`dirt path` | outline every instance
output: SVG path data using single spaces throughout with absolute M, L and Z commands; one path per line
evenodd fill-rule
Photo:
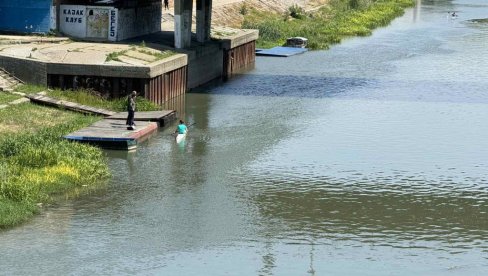
M 291 6 L 296 4 L 307 10 L 315 8 L 326 4 L 330 0 L 213 0 L 212 24 L 218 26 L 225 26 L 239 28 L 241 25 L 243 19 L 242 10 L 244 6 L 253 8 L 264 11 L 279 12 L 284 12 Z
M 296 4 L 307 10 L 316 8 L 326 4 L 330 0 L 212 0 L 212 25 L 217 26 L 222 26 L 238 28 L 241 27 L 243 17 L 242 12 L 243 6 L 250 7 L 263 11 L 280 12 L 284 12 L 291 6 Z M 169 4 L 170 10 L 163 10 L 163 21 L 171 21 L 173 12 L 173 1 L 169 0 Z

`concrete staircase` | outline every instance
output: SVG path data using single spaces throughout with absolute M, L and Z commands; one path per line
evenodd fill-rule
M 12 92 L 14 88 L 18 85 L 22 83 L 23 82 L 19 80 L 2 68 L 0 68 L 0 91 Z

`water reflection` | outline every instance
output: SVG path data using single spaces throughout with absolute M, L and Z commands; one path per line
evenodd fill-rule
M 417 21 L 421 16 L 421 14 L 422 0 L 416 0 L 416 4 L 414 8 L 413 9 L 413 22 L 416 23 Z

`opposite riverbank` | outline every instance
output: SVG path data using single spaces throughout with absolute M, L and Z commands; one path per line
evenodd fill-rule
M 288 37 L 300 36 L 308 38 L 309 42 L 308 47 L 315 50 L 326 49 L 333 44 L 340 43 L 343 38 L 354 36 L 369 36 L 375 28 L 386 26 L 397 17 L 403 15 L 405 9 L 414 6 L 414 0 L 330 0 L 328 1 L 306 1 L 303 5 L 294 4 L 283 10 L 283 7 L 275 8 L 261 5 L 261 1 L 245 1 L 237 4 L 233 4 L 232 8 L 227 8 L 227 12 L 239 12 L 241 20 L 229 20 L 229 24 L 239 24 L 242 29 L 259 29 L 258 48 L 269 48 L 280 45 L 284 45 Z
M 111 176 L 103 151 L 95 146 L 71 142 L 61 138 L 66 134 L 92 124 L 102 118 L 95 116 L 89 116 L 60 109 L 41 106 L 27 102 L 22 104 L 10 105 L 0 110 L 0 175 L 1 179 L 0 192 L 0 229 L 20 224 L 38 213 L 42 207 L 56 202 L 55 198 L 62 196 L 72 197 L 101 186 Z M 86 91 L 64 92 L 56 90 L 47 92 L 48 96 L 117 111 L 125 110 L 125 99 L 113 100 L 107 100 Z M 42 87 L 25 85 L 18 88 L 18 92 L 35 93 L 46 89 Z M 140 110 L 156 110 L 158 106 L 140 98 L 138 102 Z M 0 93 L 0 102 L 6 103 L 12 99 L 17 99 L 17 95 L 5 93 Z

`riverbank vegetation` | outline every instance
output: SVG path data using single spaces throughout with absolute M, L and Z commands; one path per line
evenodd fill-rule
M 17 91 L 29 94 L 37 93 L 44 91 L 47 96 L 58 99 L 73 102 L 98 108 L 101 108 L 113 111 L 120 112 L 127 110 L 127 98 L 123 97 L 118 99 L 108 99 L 102 96 L 97 92 L 92 90 L 82 89 L 74 91 L 72 90 L 48 89 L 47 87 L 34 85 L 23 85 L 18 87 Z M 137 111 L 152 111 L 161 109 L 161 107 L 141 96 L 136 98 L 137 106 Z
M 414 5 L 413 0 L 331 0 L 329 4 L 315 11 L 307 12 L 297 6 L 291 6 L 285 14 L 272 14 L 261 12 L 251 8 L 247 10 L 242 27 L 248 29 L 259 29 L 259 38 L 257 42 L 257 48 L 269 48 L 278 45 L 284 45 L 286 38 L 298 36 L 309 38 L 308 48 L 313 49 L 326 49 L 332 44 L 339 43 L 343 38 L 354 36 L 366 36 L 371 34 L 373 29 L 387 25 L 395 18 L 403 14 L 405 9 Z
M 13 94 L 7 93 L 0 93 L 0 105 L 5 104 L 18 99 L 22 97 L 21 96 Z
M 0 228 L 9 227 L 23 222 L 38 212 L 40 205 L 53 202 L 53 197 L 77 189 L 87 189 L 100 183 L 109 176 L 108 168 L 102 151 L 92 146 L 71 142 L 61 138 L 68 133 L 95 122 L 99 118 L 92 116 L 86 116 L 71 112 L 25 103 L 8 107 L 0 110 L 0 174 Z
M 113 111 L 119 112 L 123 111 L 127 111 L 127 97 L 123 97 L 118 99 L 107 99 L 102 97 L 98 95 L 94 92 L 90 90 L 65 91 L 57 90 L 51 90 L 46 93 L 47 96 L 54 98 L 78 103 L 94 107 L 106 109 Z M 143 97 L 137 97 L 136 100 L 137 111 L 152 111 L 161 109 L 158 105 L 148 100 Z
M 69 141 L 61 138 L 69 133 L 91 124 L 100 119 L 100 117 L 84 115 L 60 109 L 36 105 L 29 103 L 12 105 L 0 110 L 0 228 L 8 227 L 19 224 L 39 212 L 41 206 L 47 203 L 52 203 L 57 195 L 77 194 L 81 191 L 85 191 L 98 186 L 106 180 L 110 175 L 106 161 L 102 150 L 92 146 Z M 16 91 L 31 94 L 43 91 L 50 97 L 114 111 L 126 111 L 127 101 L 126 97 L 119 99 L 107 99 L 90 90 L 66 91 L 48 89 L 42 86 L 30 85 L 17 86 Z M 160 110 L 159 106 L 139 96 L 136 103 L 138 111 Z M 19 97 L 7 93 L 0 100 L 6 102 Z

